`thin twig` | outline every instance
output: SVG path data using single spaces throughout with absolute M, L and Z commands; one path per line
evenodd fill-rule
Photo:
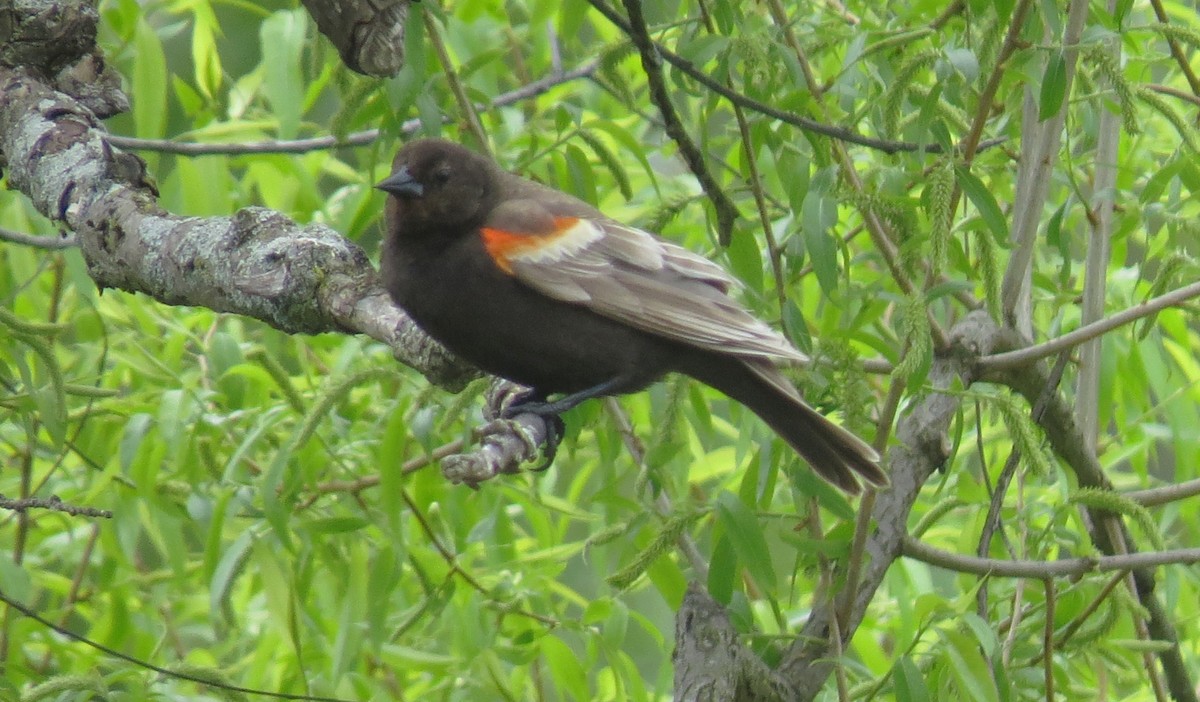
M 111 657 L 118 659 L 168 678 L 188 681 L 228 692 L 290 700 L 303 700 L 311 702 L 348 702 L 341 698 L 301 694 L 284 693 L 250 688 L 228 684 L 202 676 L 162 667 L 126 654 L 75 633 L 69 629 L 61 627 L 37 614 L 34 610 L 13 599 L 0 589 L 0 601 L 15 611 L 35 621 L 62 636 L 91 648 Z
M 1006 63 L 1019 47 L 1021 34 L 1024 27 L 1024 17 L 1032 5 L 1032 0 L 1022 0 L 1013 10 L 1012 17 L 1005 38 L 987 82 L 978 99 L 978 107 L 970 130 L 960 149 L 965 163 L 969 165 L 977 152 L 986 122 L 993 109 L 993 102 L 1003 76 Z M 956 196 L 951 198 L 951 212 L 955 209 Z
M 1054 640 L 1054 621 L 1056 598 L 1054 582 L 1050 577 L 1043 580 L 1045 600 L 1045 618 L 1043 630 L 1043 648 L 1042 652 L 1043 662 L 1045 699 L 1052 702 L 1055 698 L 1054 689 L 1053 662 Z
M 883 259 L 892 277 L 901 291 L 908 295 L 913 294 L 916 289 L 900 262 L 899 251 L 891 235 L 875 212 L 869 207 L 861 207 L 861 213 L 864 224 L 877 251 Z M 815 95 L 819 95 L 822 88 L 811 69 L 806 53 L 788 24 L 785 11 L 779 0 L 774 0 L 768 4 L 774 22 L 783 29 L 785 38 L 803 71 L 808 89 Z M 831 143 L 832 154 L 846 182 L 853 191 L 862 194 L 866 193 L 866 188 L 852 158 L 842 141 L 836 140 Z M 934 343 L 937 348 L 945 348 L 947 337 L 936 319 L 929 313 L 929 324 Z
M 1200 548 L 1176 549 L 1157 552 L 1142 552 L 1112 556 L 1069 558 L 1050 561 L 1018 560 L 1007 560 L 957 554 L 930 546 L 912 537 L 904 537 L 902 551 L 904 556 L 953 571 L 983 576 L 1041 579 L 1079 576 L 1095 572 L 1111 572 L 1169 565 L 1186 565 L 1200 562 Z
M 89 536 L 81 556 L 65 600 L 61 606 L 61 613 L 58 624 L 64 628 L 75 613 L 75 608 L 87 569 L 91 564 L 92 555 L 101 532 L 98 524 L 93 523 Z M 36 669 L 41 674 L 46 675 L 53 658 L 53 649 L 47 649 Z
M 717 217 L 718 240 L 722 246 L 728 246 L 731 240 L 734 223 L 740 216 L 736 206 L 710 173 L 703 154 L 683 126 L 671 100 L 663 75 L 659 50 L 651 38 L 642 10 L 640 0 L 622 0 L 630 19 L 626 31 L 639 53 L 643 70 L 646 75 L 650 97 L 662 115 L 665 131 L 679 148 L 680 154 L 712 203 Z M 601 4 L 600 0 L 588 0 L 595 6 Z
M 1177 41 L 1172 36 L 1167 36 L 1166 39 L 1172 55 L 1186 78 L 1194 94 L 1200 95 L 1200 80 L 1191 67 L 1191 60 L 1186 52 L 1182 50 Z M 1158 21 L 1163 24 L 1169 24 L 1169 18 L 1161 0 L 1150 0 Z
M 628 415 L 615 397 L 606 397 L 604 407 L 617 425 L 618 431 L 627 450 L 641 471 L 645 472 L 645 449 L 636 435 Z M 708 563 L 692 536 L 685 530 L 680 533 L 677 543 L 681 551 L 690 563 L 697 581 L 707 582 L 709 573 Z M 660 490 L 655 500 L 658 513 L 664 519 L 670 518 L 676 510 L 665 490 Z
M 1121 584 L 1126 576 L 1125 571 L 1118 571 L 1105 585 L 1087 607 L 1068 623 L 1054 643 L 1057 648 L 1062 648 L 1067 642 L 1082 626 L 1107 598 L 1116 587 Z
M 5 509 L 20 513 L 33 509 L 43 509 L 67 513 L 73 516 L 85 516 L 112 519 L 113 511 L 97 508 L 76 506 L 63 502 L 58 496 L 52 496 L 48 498 L 36 498 L 32 497 L 20 499 L 9 499 L 0 494 L 0 509 Z
M 1157 506 L 1199 495 L 1200 495 L 1200 478 L 1155 488 L 1125 492 L 1121 493 L 1122 497 L 1126 498 L 1147 507 Z
M 747 183 L 752 193 L 760 223 L 767 243 L 767 252 L 774 279 L 774 287 L 781 313 L 786 307 L 787 298 L 781 252 L 768 211 L 768 205 L 747 120 L 743 108 L 734 102 L 732 108 L 738 128 L 748 171 Z M 704 0 L 700 0 L 699 4 L 707 32 L 711 35 L 716 35 L 717 31 Z M 727 78 L 726 82 L 732 87 L 732 78 Z
M 875 149 L 887 154 L 905 152 L 944 153 L 945 149 L 938 143 L 923 144 L 876 139 L 864 136 L 850 129 L 822 123 L 759 101 L 732 90 L 697 68 L 688 60 L 658 44 L 654 44 L 657 55 L 692 79 L 728 100 L 746 109 L 768 116 L 806 131 L 841 141 Z M 631 30 L 629 23 L 601 0 L 587 0 L 589 4 L 620 29 L 628 34 Z M 1003 143 L 1005 139 L 997 139 L 980 144 L 979 150 Z
M 110 144 L 123 149 L 150 151 L 185 155 L 283 153 L 306 153 L 311 151 L 368 145 L 378 139 L 381 133 L 380 129 L 372 129 L 352 133 L 341 138 L 332 136 L 292 140 L 276 140 L 240 143 L 203 143 L 145 139 L 109 134 L 104 136 Z M 497 96 L 489 105 L 478 105 L 477 110 L 495 109 L 536 97 L 562 84 L 594 75 L 599 65 L 599 61 L 592 61 L 567 72 L 552 74 L 510 91 Z M 414 118 L 404 122 L 399 129 L 402 134 L 411 134 L 417 132 L 422 124 L 420 119 Z
M 1013 351 L 985 356 L 978 359 L 977 368 L 990 371 L 1017 368 L 1070 348 L 1124 325 L 1156 313 L 1166 308 L 1175 306 L 1200 295 L 1200 282 L 1196 282 L 1144 302 L 1044 343 Z
M 15 231 L 0 227 L 0 240 L 48 250 L 57 250 L 76 247 L 78 243 L 74 234 L 63 233 L 58 236 L 36 235 Z
M 491 151 L 490 143 L 480 121 L 474 105 L 468 97 L 446 46 L 442 38 L 440 29 L 431 12 L 426 10 L 422 12 L 428 37 L 433 46 L 441 64 L 445 77 L 469 131 L 477 142 L 481 151 L 489 155 Z
M 992 495 L 977 549 L 977 555 L 984 558 L 989 553 L 993 536 L 1001 527 L 1001 511 L 1008 488 L 1019 464 L 1021 453 L 1014 445 L 1004 467 L 997 478 L 996 487 Z M 1070 354 L 1062 353 L 1048 378 L 1045 386 L 1032 409 L 1030 415 L 1035 423 L 1040 422 L 1048 404 L 1057 391 Z M 977 613 L 985 619 L 987 614 L 988 591 L 986 586 L 981 586 L 977 593 Z
M 1158 84 L 1148 84 L 1143 86 L 1149 90 L 1187 101 L 1200 109 L 1200 96 L 1195 95 L 1169 86 Z
M 337 493 L 345 493 L 356 495 L 364 490 L 378 486 L 381 479 L 377 473 L 352 480 L 332 480 L 320 483 L 314 489 L 309 498 L 299 505 L 297 509 L 301 510 L 310 506 L 322 495 Z M 462 439 L 457 439 L 436 448 L 430 452 L 410 459 L 403 464 L 400 469 L 401 475 L 407 475 L 430 465 L 448 456 L 460 452 L 466 442 Z
M 552 627 L 557 626 L 559 622 L 553 618 L 526 610 L 510 606 L 494 598 L 490 591 L 486 588 L 470 573 L 459 564 L 458 556 L 447 548 L 435 534 L 432 527 L 407 490 L 401 490 L 401 496 L 429 542 L 439 553 L 450 570 L 486 599 L 509 612 L 530 618 Z

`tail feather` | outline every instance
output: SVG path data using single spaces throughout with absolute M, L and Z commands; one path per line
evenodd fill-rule
M 888 485 L 887 477 L 879 465 L 880 457 L 873 448 L 851 432 L 833 423 L 804 402 L 794 387 L 770 361 L 755 359 L 734 359 L 727 357 L 728 363 L 713 364 L 711 356 L 683 371 L 728 395 L 754 412 L 803 457 L 820 476 L 851 495 L 862 491 L 857 476 L 876 486 Z

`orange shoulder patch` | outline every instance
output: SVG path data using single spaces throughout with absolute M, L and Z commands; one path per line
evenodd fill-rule
M 497 228 L 482 227 L 480 232 L 486 251 L 501 270 L 510 275 L 513 273 L 510 259 L 542 251 L 554 258 L 553 251 L 564 237 L 570 234 L 579 220 L 572 217 L 555 217 L 552 231 L 541 233 L 519 233 Z

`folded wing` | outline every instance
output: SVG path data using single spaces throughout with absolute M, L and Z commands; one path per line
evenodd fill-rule
M 769 326 L 755 318 L 726 293 L 734 281 L 717 265 L 680 247 L 661 240 L 641 230 L 606 219 L 555 215 L 538 209 L 539 203 L 526 200 L 504 202 L 482 230 L 485 246 L 501 268 L 529 286 L 550 297 L 586 307 L 602 315 L 659 336 L 707 350 L 751 358 L 805 361 L 806 357 Z M 516 232 L 514 222 L 538 222 L 535 232 Z

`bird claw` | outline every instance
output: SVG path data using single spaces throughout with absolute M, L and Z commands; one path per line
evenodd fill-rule
M 535 389 L 509 385 L 498 398 L 497 403 L 499 407 L 497 414 L 498 418 L 505 419 L 511 419 L 520 414 L 526 413 L 541 417 L 557 413 L 544 411 L 551 403 L 545 402 L 545 395 Z
M 524 455 L 531 456 L 540 452 L 541 458 L 536 466 L 530 470 L 538 472 L 546 470 L 554 461 L 560 444 L 565 435 L 565 426 L 558 412 L 553 411 L 552 404 L 543 401 L 545 396 L 534 389 L 523 387 L 507 381 L 498 381 L 489 391 L 483 414 L 489 422 L 476 433 L 479 438 L 498 434 L 516 435 L 524 445 Z M 545 439 L 539 443 L 530 436 L 530 423 L 513 421 L 522 414 L 528 414 L 541 418 L 545 429 Z M 517 472 L 515 466 L 500 472 Z
M 556 457 L 558 448 L 565 433 L 565 424 L 560 415 L 554 414 L 542 417 L 545 422 L 547 432 L 541 462 L 531 470 L 535 472 L 542 472 L 548 469 Z

